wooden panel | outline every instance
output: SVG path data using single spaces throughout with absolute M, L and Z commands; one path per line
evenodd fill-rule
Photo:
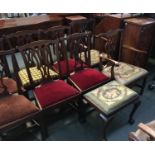
M 121 55 L 121 61 L 122 61 L 136 65 L 137 65 L 141 67 L 145 67 L 147 63 L 151 48 L 153 44 L 153 41 L 155 33 L 155 20 L 151 18 L 146 18 L 143 17 L 139 18 L 134 18 L 125 20 L 126 24 L 125 23 L 125 28 L 123 34 L 122 46 L 126 45 L 143 51 L 144 52 L 139 52 L 133 51 L 129 49 L 122 48 Z
M 7 34 L 17 31 L 29 29 L 43 28 L 47 28 L 52 26 L 61 25 L 63 21 L 61 20 L 64 19 L 58 16 L 52 15 L 43 15 L 41 16 L 35 16 L 19 18 L 7 19 L 0 20 L 0 35 L 5 34 L 3 33 Z

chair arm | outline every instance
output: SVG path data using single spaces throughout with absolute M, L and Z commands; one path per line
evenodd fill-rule
M 106 60 L 111 64 L 115 66 L 119 66 L 119 62 L 115 60 L 108 58 L 107 54 L 103 53 L 105 54 L 101 53 L 100 55 L 100 59 L 102 62 L 103 59 Z
M 107 61 L 108 62 L 107 65 L 109 64 L 111 67 L 111 79 L 114 80 L 115 78 L 114 68 L 115 66 L 119 66 L 119 62 L 116 61 L 112 59 L 108 58 L 108 55 L 104 53 L 105 54 L 101 53 L 103 54 L 100 54 L 100 59 L 99 68 L 102 72 L 103 68 L 102 61 L 103 59 Z
M 95 38 L 97 38 L 101 39 L 105 41 L 108 41 L 108 38 L 104 37 L 99 34 L 100 35 L 96 35 Z
M 142 123 L 141 122 L 138 126 L 138 128 L 142 130 L 142 131 L 146 133 L 154 139 L 155 139 L 155 131 L 153 129 L 146 125 Z
M 80 45 L 83 49 L 87 49 L 88 48 L 87 45 L 80 43 Z
M 147 54 L 147 51 L 140 50 L 135 48 L 131 46 L 125 45 L 123 45 L 123 48 L 125 48 L 139 53 Z

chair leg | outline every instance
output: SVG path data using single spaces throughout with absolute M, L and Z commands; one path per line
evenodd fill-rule
M 42 114 L 40 114 L 39 119 L 39 123 L 41 131 L 41 140 L 45 140 L 48 136 L 48 133 L 46 125 L 44 122 L 44 120 Z
M 85 111 L 86 113 L 85 109 L 85 105 L 82 100 L 82 98 L 81 98 L 79 99 L 78 100 L 78 115 L 80 123 L 85 123 L 86 121 L 86 116 Z
M 107 129 L 109 125 L 109 124 L 113 119 L 114 117 L 113 116 L 109 117 L 108 118 L 101 114 L 100 113 L 100 117 L 104 120 L 105 124 L 104 124 L 102 137 L 103 139 L 101 140 L 108 141 L 106 134 L 107 133 Z
M 140 91 L 140 95 L 143 95 L 144 91 L 146 85 L 147 77 L 145 77 L 142 83 L 142 86 Z
M 134 121 L 133 116 L 136 111 L 140 105 L 141 102 L 139 100 L 136 104 L 135 102 L 132 110 L 129 116 L 128 124 L 129 122 L 131 125 L 134 124 L 135 120 Z

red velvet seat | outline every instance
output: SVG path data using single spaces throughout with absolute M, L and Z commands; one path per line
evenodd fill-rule
M 74 97 L 80 93 L 74 88 L 63 81 L 61 80 L 57 80 L 55 81 L 51 82 L 53 83 L 49 83 L 39 86 L 41 87 L 36 87 L 34 91 L 36 97 L 42 108 L 43 107 L 49 106 L 51 105 L 55 105 L 61 102 L 63 102 Z
M 66 60 L 63 60 L 59 62 L 60 64 L 62 77 L 65 77 L 63 76 L 67 75 L 67 69 Z M 68 72 L 71 73 L 74 71 L 75 63 L 76 63 L 74 59 L 69 59 L 68 61 L 68 65 L 69 67 Z M 53 69 L 58 73 L 60 72 L 57 70 L 59 70 L 58 67 L 58 62 L 57 62 L 53 65 Z M 79 63 L 78 62 L 77 67 L 79 66 L 79 68 L 81 64 Z M 84 68 L 85 67 L 88 65 L 84 64 Z
M 108 80 L 110 79 L 105 75 L 94 69 L 88 68 L 83 70 L 82 70 L 75 73 L 70 76 L 69 79 L 80 91 L 84 91 L 94 86 L 107 81 Z

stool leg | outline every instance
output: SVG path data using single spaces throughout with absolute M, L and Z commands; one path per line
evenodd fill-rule
M 110 122 L 111 122 L 114 117 L 110 117 L 108 118 L 104 116 L 101 114 L 100 115 L 102 119 L 103 119 L 105 123 L 103 129 L 103 135 L 102 136 L 104 141 L 108 141 L 107 136 L 106 135 L 108 126 Z
M 127 121 L 131 124 L 134 124 L 135 120 L 134 121 L 133 116 L 136 111 L 140 105 L 141 102 L 139 100 L 136 104 L 135 102 L 132 110 L 129 116 L 129 120 Z

